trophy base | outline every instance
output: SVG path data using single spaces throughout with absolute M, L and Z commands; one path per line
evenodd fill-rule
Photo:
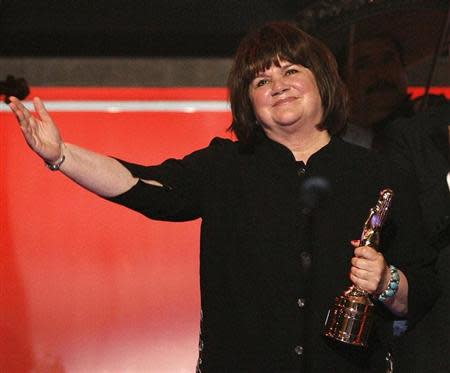
M 335 303 L 328 313 L 325 323 L 325 328 L 324 335 L 335 340 L 356 346 L 366 347 L 373 320 L 373 313 L 374 305 L 367 292 L 358 289 L 352 286 L 343 294 L 335 298 Z

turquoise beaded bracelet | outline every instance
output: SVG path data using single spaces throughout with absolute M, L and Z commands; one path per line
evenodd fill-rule
M 382 302 L 384 302 L 390 298 L 394 297 L 395 296 L 397 292 L 399 287 L 400 277 L 398 270 L 395 266 L 391 265 L 389 266 L 390 272 L 390 280 L 386 289 L 381 293 L 379 295 L 377 299 Z

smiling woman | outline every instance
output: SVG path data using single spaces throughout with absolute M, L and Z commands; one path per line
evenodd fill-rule
M 260 97 L 265 96 L 259 91 L 263 91 L 272 96 L 274 91 L 269 92 L 265 84 L 270 82 L 269 87 L 276 90 L 280 89 L 273 83 L 274 77 L 276 84 L 284 84 L 295 81 L 296 88 L 289 91 L 288 97 L 298 95 L 302 102 L 311 100 L 308 110 L 314 113 L 309 121 L 320 130 L 325 129 L 332 135 L 337 134 L 342 130 L 346 123 L 347 113 L 347 95 L 345 87 L 338 75 L 336 61 L 327 47 L 318 40 L 311 37 L 293 25 L 286 23 L 279 23 L 255 33 L 251 33 L 244 38 L 239 47 L 229 76 L 228 83 L 230 94 L 231 107 L 234 114 L 231 129 L 235 131 L 241 141 L 245 143 L 251 144 L 257 128 L 257 120 L 262 120 L 254 114 L 259 110 Z M 264 83 L 265 88 L 256 90 L 255 84 L 259 86 Z M 254 108 L 253 104 L 255 99 L 259 101 Z M 262 74 L 266 78 L 261 81 Z M 286 79 L 279 80 L 282 75 Z M 299 91 L 293 95 L 294 90 Z M 274 95 L 279 99 L 279 94 Z
M 336 136 L 345 127 L 347 96 L 332 55 L 324 45 L 288 22 L 266 24 L 244 39 L 239 48 L 229 78 L 232 121 L 231 128 L 238 140 L 216 138 L 206 147 L 161 161 L 150 154 L 139 164 L 103 155 L 69 143 L 70 134 L 63 136 L 53 117 L 40 99 L 34 99 L 35 115 L 18 98 L 11 98 L 10 108 L 15 114 L 26 142 L 41 159 L 73 181 L 107 200 L 123 205 L 155 220 L 183 222 L 201 219 L 200 260 L 201 310 L 197 372 L 349 372 L 384 372 L 389 346 L 389 324 L 393 315 L 408 316 L 413 323 L 429 307 L 436 295 L 437 288 L 430 264 L 423 256 L 425 244 L 419 228 L 415 205 L 401 179 L 369 151 L 346 143 Z M 376 332 L 371 334 L 368 350 L 355 351 L 355 347 L 323 338 L 323 326 L 329 306 L 336 294 L 346 287 L 349 276 L 352 283 L 376 297 Z M 395 189 L 396 199 L 385 225 L 387 234 L 380 240 L 380 247 L 351 247 L 350 240 L 358 238 L 361 226 L 380 191 L 387 187 Z M 312 208 L 304 198 L 305 189 L 319 180 L 330 190 Z M 166 142 L 156 132 L 135 133 L 131 148 L 138 142 L 154 152 L 152 141 L 161 145 Z M 399 286 L 395 295 L 379 298 L 391 281 L 390 264 L 398 268 Z M 161 260 L 144 265 L 138 262 L 133 264 L 141 269 L 141 274 L 152 276 Z M 173 261 L 187 259 L 182 249 L 165 263 L 169 269 Z M 121 145 L 131 144 L 130 133 L 117 139 Z M 128 119 L 140 129 L 139 116 L 134 115 Z M 188 131 L 183 134 L 197 140 L 199 136 Z M 152 289 L 156 288 L 150 278 L 146 284 Z M 157 231 L 151 231 L 148 240 L 158 235 Z M 178 279 L 180 274 L 172 271 L 167 273 Z M 99 135 L 100 140 L 109 135 L 109 131 Z M 96 230 L 102 224 L 87 224 Z M 125 237 L 126 242 L 134 239 L 134 235 Z M 178 242 L 178 233 L 171 240 Z M 172 304 L 178 309 L 179 301 Z
M 326 130 L 319 128 L 322 121 L 323 111 L 321 99 L 315 78 L 312 71 L 300 65 L 295 65 L 286 61 L 279 61 L 278 66 L 274 65 L 257 76 L 250 85 L 249 93 L 256 119 L 270 138 L 287 146 L 294 153 L 295 159 L 306 163 L 310 155 L 314 153 L 329 142 L 330 136 Z

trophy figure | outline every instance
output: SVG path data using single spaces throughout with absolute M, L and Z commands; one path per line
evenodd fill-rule
M 325 323 L 325 328 L 324 335 L 333 339 L 356 346 L 366 346 L 373 321 L 373 314 L 374 304 L 371 299 L 369 293 L 361 289 L 354 285 L 335 298 L 335 303 L 329 311 Z M 385 220 L 390 206 L 393 195 L 393 191 L 389 189 L 384 189 L 380 193 L 376 206 L 370 209 L 369 215 L 364 225 L 361 237 L 361 246 L 370 246 L 374 248 L 378 247 L 379 243 L 381 227 Z

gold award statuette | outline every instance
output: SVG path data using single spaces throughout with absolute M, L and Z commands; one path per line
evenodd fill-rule
M 373 311 L 374 305 L 370 297 L 369 293 L 361 289 L 354 285 L 335 298 L 335 303 L 330 309 L 326 318 L 324 335 L 333 339 L 356 346 L 366 346 L 373 321 Z M 361 237 L 361 246 L 369 246 L 377 248 L 379 243 L 381 227 L 386 219 L 387 213 L 390 206 L 393 195 L 393 191 L 389 189 L 384 189 L 380 193 L 376 206 L 370 209 L 369 215 L 364 225 Z

